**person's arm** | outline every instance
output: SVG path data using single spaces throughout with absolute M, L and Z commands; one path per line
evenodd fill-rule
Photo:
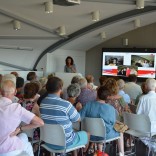
M 38 104 L 36 103 L 35 103 L 32 109 L 32 114 L 33 112 L 36 116 L 40 117 L 40 113 Z
M 36 116 L 34 116 L 31 121 L 30 124 L 25 125 L 17 127 L 15 131 L 10 134 L 11 138 L 13 136 L 15 136 L 21 132 L 24 131 L 31 129 L 32 129 L 43 126 L 44 124 L 43 120 L 40 118 Z
M 71 68 L 71 69 L 75 74 L 77 72 L 76 67 L 76 65 L 74 63 Z
M 65 64 L 64 68 L 64 72 L 67 72 L 67 69 Z

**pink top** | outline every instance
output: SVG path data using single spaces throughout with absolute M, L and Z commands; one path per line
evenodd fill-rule
M 21 140 L 16 136 L 10 137 L 10 134 L 15 131 L 18 126 L 20 125 L 21 121 L 22 121 L 27 124 L 29 124 L 34 116 L 35 116 L 34 114 L 28 111 L 19 104 L 17 103 L 11 103 L 13 102 L 9 99 L 5 97 L 0 97 L 0 154 L 9 152 L 17 150 L 21 150 L 23 149 L 23 145 Z

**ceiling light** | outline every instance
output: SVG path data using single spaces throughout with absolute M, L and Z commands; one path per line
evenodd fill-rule
M 134 27 L 137 28 L 141 26 L 140 21 L 140 19 L 135 19 L 134 22 Z
M 13 29 L 16 30 L 20 30 L 21 29 L 21 25 L 20 21 L 16 20 L 13 20 Z
M 61 36 L 65 36 L 66 35 L 66 31 L 65 26 L 60 26 L 58 29 L 58 34 Z
M 99 10 L 95 10 L 97 11 L 92 12 L 92 21 L 99 21 L 100 17 L 100 13 Z
M 52 13 L 53 11 L 53 5 L 52 1 L 48 1 L 50 2 L 46 2 L 44 3 L 45 7 L 45 12 L 48 13 Z
M 136 0 L 136 8 L 139 9 L 143 9 L 144 7 L 144 0 Z
M 100 35 L 100 36 L 102 40 L 106 39 L 106 33 L 105 32 L 101 32 Z

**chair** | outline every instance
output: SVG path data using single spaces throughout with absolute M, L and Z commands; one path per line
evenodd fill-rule
M 105 144 L 112 141 L 117 140 L 121 137 L 120 136 L 107 140 L 105 139 L 106 137 L 106 127 L 104 122 L 102 118 L 92 118 L 86 117 L 82 120 L 81 125 L 81 130 L 84 130 L 90 133 L 90 135 L 101 137 L 105 137 L 104 138 L 103 140 L 96 141 L 92 140 L 90 140 L 90 142 L 99 143 L 104 143 L 104 151 L 105 149 L 106 144 L 105 146 Z
M 125 112 L 123 113 L 124 121 L 124 122 L 129 128 L 130 129 L 124 132 L 130 135 L 138 138 L 143 137 L 149 137 L 151 139 L 155 134 L 156 133 L 151 133 L 151 123 L 149 117 L 143 114 L 134 114 Z M 151 150 L 149 147 L 148 155 L 150 155 Z M 136 153 L 136 149 L 133 153 L 130 154 L 132 154 Z
M 84 148 L 85 146 L 86 145 L 82 145 L 72 148 L 67 148 L 66 145 L 66 139 L 64 130 L 62 126 L 58 124 L 44 124 L 44 126 L 40 128 L 40 140 L 45 141 L 43 142 L 47 143 L 60 146 L 65 147 L 62 149 L 58 150 L 50 148 L 45 144 L 41 145 L 43 147 L 47 150 L 52 153 L 63 153 L 63 154 L 76 150 L 80 148 Z M 40 153 L 40 150 L 39 151 Z

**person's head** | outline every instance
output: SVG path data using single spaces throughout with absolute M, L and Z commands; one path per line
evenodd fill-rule
M 37 92 L 36 91 L 36 84 L 32 82 L 28 83 L 24 86 L 24 98 L 27 99 L 33 99 L 35 96 Z
M 102 75 L 99 79 L 100 86 L 104 85 L 104 84 L 107 79 L 107 77 L 103 76 Z
M 134 74 L 130 74 L 129 77 L 129 82 L 135 82 L 135 84 L 137 80 L 137 76 Z
M 63 82 L 60 78 L 56 77 L 51 77 L 53 78 L 49 78 L 47 82 L 46 87 L 47 92 L 52 94 L 55 93 L 61 93 L 63 85 Z
M 106 88 L 112 96 L 115 95 L 117 95 L 119 90 L 119 88 L 115 79 L 111 78 L 108 78 L 105 82 L 104 87 L 106 87 Z
M 1 87 L 1 93 L 3 97 L 6 97 L 10 99 L 11 101 L 13 98 L 15 94 L 16 96 L 16 86 L 14 82 L 15 81 L 9 80 L 4 80 L 3 82 L 2 80 Z
M 16 76 L 17 77 L 20 75 L 16 72 L 12 72 L 9 74 L 12 74 Z
M 117 60 L 118 62 L 117 58 L 113 58 L 113 64 L 117 64 Z
M 73 77 L 71 81 L 71 84 L 78 83 L 79 83 L 79 80 L 83 77 L 79 75 L 77 75 Z
M 13 81 L 16 86 L 16 79 L 15 75 L 11 74 L 6 74 L 2 77 L 2 81 L 9 80 Z
M 69 97 L 78 97 L 80 94 L 81 90 L 79 84 L 76 83 L 74 84 L 69 85 L 67 89 L 67 93 Z
M 101 100 L 107 100 L 108 96 L 111 96 L 111 92 L 110 94 L 109 90 L 106 90 L 108 89 L 104 86 L 100 86 L 97 91 L 97 98 Z
M 78 83 L 79 84 L 81 89 L 83 88 L 87 88 L 87 80 L 85 78 L 81 78 Z
M 27 79 L 28 81 L 32 81 L 37 79 L 37 76 L 35 72 L 29 72 L 27 75 Z
M 87 74 L 86 79 L 88 83 L 93 83 L 94 81 L 94 77 L 92 75 L 88 75 Z
M 124 89 L 125 83 L 123 79 L 119 79 L 117 82 L 119 89 L 119 90 L 123 90 Z
M 146 82 L 143 82 L 141 85 L 141 87 L 143 94 L 147 94 L 148 90 L 147 89 Z
M 73 65 L 74 63 L 74 61 L 72 57 L 68 56 L 65 61 L 66 63 L 66 65 Z
M 46 84 L 48 80 L 47 77 L 43 77 L 39 79 L 39 81 L 41 85 L 42 88 L 45 87 Z
M 21 77 L 17 77 L 16 80 L 16 86 L 17 90 L 18 88 L 22 88 L 24 85 L 24 79 Z
M 151 78 L 148 78 L 146 81 L 147 90 L 150 91 L 155 91 L 156 89 L 156 80 Z

